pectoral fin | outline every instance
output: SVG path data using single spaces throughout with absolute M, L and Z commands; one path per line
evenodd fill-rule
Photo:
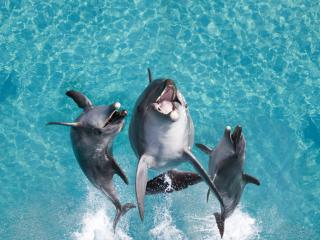
M 92 105 L 91 101 L 83 94 L 79 92 L 73 90 L 69 90 L 71 91 L 66 92 L 66 95 L 70 97 L 75 101 L 79 108 L 84 108 L 82 109 L 90 108 Z
M 128 179 L 124 172 L 120 167 L 114 158 L 110 156 L 106 156 L 112 161 L 112 166 L 116 174 L 121 177 L 121 178 L 128 186 Z
M 81 126 L 80 122 L 48 122 L 47 125 L 60 125 L 74 127 L 81 127 Z
M 207 154 L 210 154 L 213 150 L 213 149 L 205 145 L 200 143 L 196 143 L 195 145 L 202 151 Z
M 251 183 L 259 186 L 260 185 L 260 181 L 256 178 L 247 174 L 243 174 L 243 180 L 247 183 Z
M 140 217 L 143 222 L 144 216 L 144 199 L 146 191 L 146 187 L 148 178 L 148 167 L 147 162 L 150 160 L 152 160 L 152 157 L 147 155 L 142 155 L 139 161 L 136 174 L 136 195 L 138 206 Z
M 189 161 L 190 161 L 196 170 L 214 193 L 218 199 L 221 205 L 222 210 L 224 207 L 223 203 L 222 198 L 216 188 L 214 184 L 211 180 L 209 176 L 205 170 L 200 163 L 190 151 L 186 150 L 184 152 L 184 157 Z

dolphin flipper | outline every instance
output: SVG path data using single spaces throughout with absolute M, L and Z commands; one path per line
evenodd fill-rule
M 189 150 L 185 150 L 184 153 L 184 158 L 191 162 L 194 167 L 203 179 L 214 193 L 218 199 L 220 203 L 222 208 L 224 208 L 224 206 L 222 198 L 216 188 L 213 182 L 205 170 L 200 163 L 195 157 Z
M 60 125 L 74 127 L 81 127 L 81 126 L 80 122 L 48 122 L 47 125 Z
M 148 178 L 148 162 L 153 160 L 154 159 L 150 156 L 146 155 L 142 155 L 139 161 L 137 169 L 136 178 L 136 194 L 139 212 L 141 220 L 143 221 L 144 217 L 144 199 L 146 191 L 146 187 Z
M 213 149 L 205 145 L 200 143 L 196 143 L 195 145 L 202 151 L 207 154 L 209 155 L 213 150 Z
M 111 160 L 112 162 L 112 167 L 116 174 L 121 177 L 121 178 L 128 186 L 129 181 L 128 183 L 128 179 L 124 172 L 120 167 L 116 161 L 112 156 L 108 156 L 107 154 L 107 158 Z
M 188 187 L 189 186 L 194 185 L 203 181 L 201 177 L 197 174 L 196 173 L 179 171 L 173 170 L 168 171 L 168 172 L 161 174 L 153 179 L 148 181 L 146 188 L 146 194 L 148 195 L 162 193 L 170 193 L 175 191 L 179 191 Z
M 243 180 L 247 183 L 251 183 L 259 186 L 260 185 L 260 181 L 256 178 L 247 174 L 243 174 Z
M 83 94 L 79 92 L 72 90 L 66 92 L 66 95 L 70 97 L 75 101 L 79 108 L 84 108 L 82 109 L 90 108 L 92 105 L 91 101 Z

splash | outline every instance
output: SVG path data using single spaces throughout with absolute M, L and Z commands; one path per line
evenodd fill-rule
M 113 231 L 112 224 L 112 216 L 111 218 L 108 216 L 107 209 L 113 209 L 114 207 L 109 203 L 107 199 L 94 189 L 89 186 L 87 199 L 85 205 L 86 211 L 82 217 L 80 230 L 72 234 L 73 239 L 76 240 L 131 240 L 132 238 L 126 234 L 122 226 L 123 224 L 118 224 L 115 234 Z M 123 218 L 121 222 L 125 222 L 125 218 Z M 124 226 L 125 228 L 129 226 Z
M 165 179 L 164 182 L 168 184 L 168 185 L 165 190 L 165 192 L 169 192 L 173 191 L 172 185 L 172 181 L 170 177 L 166 174 L 165 173 L 165 177 L 164 175 Z
M 165 206 L 158 206 L 156 209 L 155 214 L 154 225 L 155 227 L 149 231 L 150 236 L 152 239 L 161 240 L 169 240 L 173 239 L 178 240 L 187 239 L 183 232 L 177 228 L 173 221 L 170 210 L 169 210 L 171 206 L 171 199 L 167 198 L 166 203 L 168 204 Z
M 234 212 L 230 217 L 226 219 L 225 224 L 225 230 L 223 240 L 248 240 L 255 239 L 259 238 L 259 236 L 261 229 L 258 222 L 248 214 L 242 211 L 240 207 L 234 211 Z M 202 218 L 194 218 L 196 217 L 191 218 L 190 226 L 194 226 L 190 232 L 193 237 L 189 238 L 193 240 L 196 235 L 201 236 L 201 239 L 205 240 L 214 239 L 221 239 L 219 233 L 218 229 L 216 225 L 215 219 L 213 213 L 207 216 Z

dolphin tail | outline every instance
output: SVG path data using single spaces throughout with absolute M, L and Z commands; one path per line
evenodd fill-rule
M 188 187 L 192 185 L 194 185 L 203 181 L 201 177 L 198 174 L 190 172 L 179 171 L 173 170 L 171 170 L 158 176 L 147 182 L 146 190 L 146 194 L 148 195 L 162 193 L 170 193 L 175 191 L 179 191 Z
M 123 205 L 122 204 L 121 209 L 118 209 L 117 207 L 117 212 L 113 222 L 113 229 L 115 233 L 116 227 L 121 217 L 126 214 L 129 210 L 136 207 L 134 204 L 130 203 L 127 203 Z
M 216 212 L 215 214 L 214 212 L 214 214 L 216 221 L 219 231 L 221 238 L 223 237 L 224 231 L 224 224 L 225 220 L 224 216 Z

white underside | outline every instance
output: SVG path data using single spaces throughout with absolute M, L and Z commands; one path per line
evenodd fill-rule
M 153 160 L 147 163 L 149 167 L 155 169 L 171 167 L 178 164 L 183 161 L 182 157 L 183 151 L 187 146 L 188 142 L 188 123 L 187 114 L 184 108 L 178 108 L 179 115 L 179 119 L 176 121 L 167 121 L 158 116 L 158 113 L 152 111 L 147 115 L 145 125 L 146 150 L 146 154 L 153 157 Z

